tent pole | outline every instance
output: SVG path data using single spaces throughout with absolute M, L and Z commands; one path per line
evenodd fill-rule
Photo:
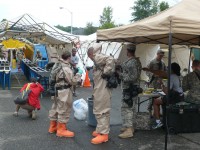
M 169 45 L 168 61 L 168 76 L 167 89 L 168 93 L 167 94 L 167 100 L 165 108 L 165 129 L 166 127 L 165 132 L 165 150 L 167 150 L 168 136 L 168 121 L 167 123 L 168 119 L 168 114 L 167 107 L 169 104 L 170 87 L 170 81 L 171 67 L 171 63 L 172 47 L 172 34 L 170 30 L 169 37 L 169 42 L 168 47 Z
M 190 62 L 192 51 L 192 47 L 190 47 L 190 51 L 189 60 L 188 73 L 190 73 L 190 64 L 191 60 Z

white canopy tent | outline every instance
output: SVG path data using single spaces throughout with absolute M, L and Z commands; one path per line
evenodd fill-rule
M 61 44 L 67 44 L 77 40 L 78 37 L 69 33 L 62 31 L 56 28 L 51 26 L 44 22 L 37 20 L 39 19 L 33 19 L 35 18 L 28 14 L 25 14 L 21 16 L 12 20 L 7 20 L 0 23 L 0 38 L 2 37 L 11 38 L 9 37 L 18 38 L 22 37 L 25 38 L 29 38 L 36 42 L 40 42 L 43 43 L 60 45 Z
M 97 31 L 97 41 L 117 41 L 121 42 L 125 41 L 130 42 L 136 44 L 144 43 L 159 44 L 167 44 L 169 49 L 168 58 L 168 66 L 170 66 L 172 61 L 172 55 L 173 49 L 172 45 L 188 45 L 186 46 L 195 45 L 200 45 L 200 20 L 199 16 L 200 12 L 200 0 L 184 0 L 175 6 L 165 11 L 153 16 L 147 18 L 140 21 L 135 22 L 131 24 L 111 29 L 105 30 L 101 30 Z M 169 98 L 170 92 L 170 82 L 171 66 L 168 69 L 168 80 L 167 84 L 168 90 L 167 88 L 168 93 L 167 96 L 166 107 L 169 103 L 170 97 Z M 168 130 L 166 130 L 165 139 L 165 149 L 167 150 Z M 168 110 L 166 109 L 166 115 L 168 117 Z M 167 117 L 166 118 L 166 127 L 167 125 Z M 189 57 L 190 56 L 184 56 Z
M 11 20 L 7 20 L 0 23 L 0 39 L 3 40 L 11 38 L 16 39 L 20 39 L 24 38 L 27 39 L 32 42 L 35 43 L 45 44 L 47 49 L 47 52 L 49 56 L 49 61 L 52 61 L 50 56 L 56 56 L 62 52 L 64 50 L 71 50 L 73 42 L 78 40 L 78 36 L 76 36 L 58 29 L 49 25 L 48 24 L 37 19 L 28 14 L 25 14 L 21 16 Z M 56 61 L 56 59 L 53 60 Z
M 110 29 L 104 30 L 97 30 L 97 41 L 112 41 L 125 42 L 129 42 L 137 44 L 141 43 L 162 44 L 169 44 L 169 33 L 173 34 L 173 45 L 200 45 L 200 16 L 199 18 L 200 10 L 200 0 L 182 0 L 181 2 L 174 6 L 162 12 L 152 16 L 144 19 L 140 21 L 134 22 L 130 24 Z
M 92 34 L 87 37 L 87 36 L 82 37 L 81 35 L 79 38 L 81 43 L 81 47 L 78 50 L 80 57 L 81 58 L 83 63 L 87 66 L 93 66 L 93 62 L 88 58 L 87 53 L 86 54 L 88 48 L 92 46 L 96 47 L 102 44 L 102 48 L 101 53 L 103 53 L 107 55 L 113 55 L 116 60 L 117 58 L 120 62 L 124 62 L 127 58 L 126 51 L 126 46 L 124 43 L 114 42 L 109 42 L 103 41 L 99 43 L 96 43 L 96 33 Z M 152 44 L 138 44 L 136 47 L 136 56 L 139 57 L 143 67 L 146 67 L 152 59 L 156 57 L 157 50 L 160 48 L 165 49 L 165 54 L 166 52 L 164 59 L 165 64 L 169 63 L 168 62 L 168 51 L 166 45 Z M 172 62 L 176 62 L 180 64 L 182 71 L 184 68 L 188 68 L 189 56 L 189 49 L 187 46 L 182 46 L 174 45 L 173 47 L 172 58 Z M 142 70 L 141 79 L 144 80 L 148 81 L 148 77 L 147 77 L 145 72 L 143 71 Z M 188 56 L 188 57 L 186 57 L 184 56 Z M 80 40 L 85 40 L 83 41 Z

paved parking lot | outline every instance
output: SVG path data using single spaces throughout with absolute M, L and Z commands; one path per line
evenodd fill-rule
M 68 126 L 71 130 L 75 132 L 75 138 L 59 138 L 54 135 L 56 134 L 48 134 L 49 119 L 48 118 L 48 112 L 52 104 L 49 96 L 42 95 L 41 103 L 42 109 L 38 113 L 38 118 L 34 121 L 29 118 L 26 111 L 22 110 L 21 109 L 18 117 L 15 117 L 11 114 L 14 112 L 15 106 L 13 102 L 14 97 L 18 94 L 18 90 L 0 90 L 0 150 L 48 150 L 58 150 L 62 149 L 77 150 L 96 150 L 109 149 L 118 150 L 116 149 L 131 150 L 133 149 L 138 150 L 160 150 L 164 149 L 164 138 L 165 134 L 163 130 L 161 129 L 150 131 L 137 131 L 133 138 L 125 139 L 119 139 L 117 136 L 119 133 L 121 121 L 120 110 L 120 106 L 121 92 L 120 88 L 113 91 L 112 105 L 111 120 L 111 129 L 110 138 L 109 142 L 99 145 L 92 145 L 90 141 L 92 137 L 91 134 L 94 128 L 87 125 L 87 121 L 79 121 L 73 118 L 73 111 L 72 111 L 70 120 Z M 194 134 L 188 134 L 170 135 L 168 149 L 179 150 L 177 149 L 186 150 L 200 150 L 200 133 Z M 75 99 L 83 98 L 85 99 L 91 95 L 92 89 L 90 88 L 78 88 L 78 97 Z

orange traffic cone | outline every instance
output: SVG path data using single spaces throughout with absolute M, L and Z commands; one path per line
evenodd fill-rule
M 83 87 L 91 87 L 91 85 L 90 80 L 88 75 L 88 71 L 86 71 L 85 81 L 84 82 Z

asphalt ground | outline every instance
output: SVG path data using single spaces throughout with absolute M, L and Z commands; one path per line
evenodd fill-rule
M 18 118 L 12 115 L 15 109 L 15 105 L 13 99 L 18 95 L 18 89 L 6 90 L 0 90 L 0 150 L 59 150 L 63 149 L 68 150 L 115 150 L 119 149 L 126 150 L 164 150 L 165 133 L 162 129 L 147 131 L 136 131 L 133 138 L 125 139 L 119 139 L 118 136 L 120 128 L 121 121 L 120 110 L 121 96 L 121 92 L 120 88 L 113 91 L 112 103 L 111 120 L 111 131 L 109 137 L 109 142 L 98 145 L 94 145 L 90 143 L 91 138 L 92 138 L 91 134 L 94 130 L 94 127 L 88 126 L 87 120 L 83 121 L 76 120 L 73 116 L 73 110 L 71 113 L 71 117 L 67 126 L 71 130 L 75 132 L 75 138 L 58 138 L 55 134 L 51 134 L 47 133 L 49 125 L 48 112 L 51 107 L 52 103 L 49 96 L 43 94 L 43 97 L 41 99 L 41 110 L 37 114 L 38 117 L 37 120 L 31 120 L 28 116 L 26 110 L 20 110 Z M 177 150 L 200 150 L 200 133 L 193 133 L 191 134 L 185 134 L 171 135 L 169 136 L 168 149 Z M 75 100 L 81 98 L 86 99 L 91 96 L 92 88 L 77 88 L 78 97 L 73 99 Z

